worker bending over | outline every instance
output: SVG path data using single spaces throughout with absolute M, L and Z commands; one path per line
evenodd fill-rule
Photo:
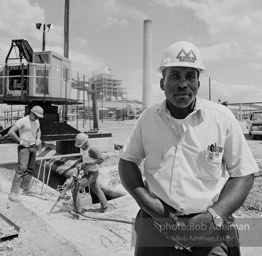
M 105 212 L 108 207 L 108 203 L 104 193 L 101 189 L 98 181 L 99 169 L 99 165 L 105 161 L 100 151 L 94 146 L 89 144 L 88 135 L 84 133 L 79 133 L 75 139 L 75 146 L 81 149 L 82 155 L 79 166 L 84 172 L 83 176 L 79 183 L 78 191 L 83 189 L 90 185 L 91 190 L 97 197 L 101 204 L 101 212 Z M 72 183 L 73 175 L 75 175 L 77 171 L 76 169 L 72 169 L 71 173 L 67 173 L 71 176 L 65 182 L 64 186 L 68 186 Z M 76 202 L 74 206 L 74 211 L 80 210 L 80 202 L 79 193 L 77 193 Z M 75 205 L 77 208 L 75 210 Z

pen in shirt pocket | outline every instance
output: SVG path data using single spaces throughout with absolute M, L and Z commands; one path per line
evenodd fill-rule
M 217 146 L 217 145 L 215 142 L 214 144 L 208 145 L 207 148 L 208 155 L 209 159 L 218 158 L 222 152 L 222 147 Z

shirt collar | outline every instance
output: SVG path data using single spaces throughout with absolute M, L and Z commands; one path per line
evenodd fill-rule
M 200 98 L 196 96 L 196 101 L 195 106 L 193 112 L 189 115 L 193 114 L 191 115 L 199 113 L 203 119 L 205 115 L 205 109 L 202 101 L 201 98 Z M 167 110 L 166 101 L 165 99 L 161 104 L 159 104 L 156 110 L 157 113 L 162 113 L 166 115 L 170 115 L 170 113 L 168 109 Z

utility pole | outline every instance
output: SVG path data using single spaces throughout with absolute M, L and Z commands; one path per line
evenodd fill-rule
M 211 101 L 211 78 L 209 78 L 209 101 Z
M 70 5 L 69 0 L 65 0 L 64 20 L 64 57 L 69 58 L 69 3 Z M 65 102 L 64 109 L 64 122 L 67 122 L 68 116 L 67 118 L 68 106 Z M 65 82 L 66 86 L 67 86 L 67 81 L 66 84 Z M 67 80 L 67 77 L 66 78 Z
M 70 5 L 69 0 L 65 0 L 65 4 L 64 19 L 64 57 L 69 58 L 69 9 Z
M 43 33 L 42 46 L 42 51 L 45 51 L 45 38 L 46 28 L 46 24 L 43 24 Z
M 93 91 L 92 95 L 92 99 L 93 115 L 93 130 L 98 130 L 98 121 L 97 104 L 97 95 L 96 86 L 94 80 L 93 80 L 91 85 L 92 93 Z

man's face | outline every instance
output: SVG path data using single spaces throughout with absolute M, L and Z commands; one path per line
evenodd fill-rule
M 198 76 L 199 76 L 198 72 L 195 68 L 185 67 L 167 67 L 163 72 L 163 79 L 161 79 L 160 84 L 161 89 L 164 90 L 167 101 L 168 101 L 176 107 L 181 108 L 185 108 L 189 106 L 195 98 L 197 94 L 199 86 Z
M 86 150 L 88 147 L 88 142 L 86 142 L 82 145 L 81 149 L 82 147 L 82 150 Z
M 31 121 L 35 121 L 36 120 L 40 118 L 35 114 L 32 112 L 30 114 L 30 119 Z

